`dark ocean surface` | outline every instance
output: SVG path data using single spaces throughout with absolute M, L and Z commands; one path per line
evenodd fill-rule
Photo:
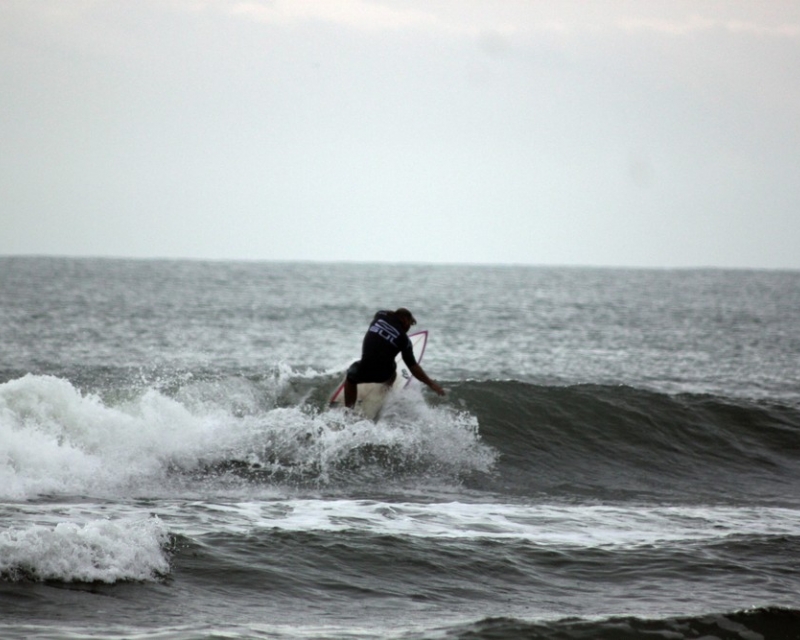
M 800 272 L 343 264 L 303 264 L 0 258 L 0 638 L 279 639 L 311 638 L 800 639 Z M 422 366 L 448 390 L 441 399 L 419 384 L 390 397 L 377 423 L 326 408 L 376 309 L 409 306 L 431 337 Z

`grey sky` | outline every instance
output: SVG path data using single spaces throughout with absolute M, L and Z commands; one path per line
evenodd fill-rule
M 792 1 L 508 1 L 228 0 L 0 0 L 0 254 L 36 254 L 296 260 L 328 260 L 800 268 L 800 4 Z

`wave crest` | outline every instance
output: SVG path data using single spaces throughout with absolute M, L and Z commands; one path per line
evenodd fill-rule
M 411 389 L 389 400 L 379 424 L 305 402 L 320 383 L 301 375 L 298 382 L 283 372 L 278 379 L 231 378 L 187 381 L 170 390 L 147 388 L 112 401 L 78 391 L 67 379 L 30 375 L 0 385 L 0 478 L 0 497 L 19 500 L 42 494 L 78 494 L 128 496 L 145 489 L 159 495 L 218 487 L 228 490 L 244 483 L 335 485 L 394 480 L 398 477 L 459 479 L 474 472 L 490 472 L 497 454 L 481 441 L 475 416 L 444 406 L 429 407 L 420 391 Z
M 95 520 L 82 524 L 63 522 L 53 526 L 33 525 L 19 529 L 10 529 L 0 533 L 0 577 L 12 581 L 28 580 L 41 581 L 84 582 L 155 581 L 168 574 L 170 567 L 166 551 L 168 535 L 162 522 L 156 517 L 146 519 L 138 518 L 126 518 L 115 521 L 107 520 Z

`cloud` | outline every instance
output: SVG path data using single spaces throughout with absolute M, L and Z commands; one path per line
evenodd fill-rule
M 276 0 L 272 2 L 237 2 L 221 5 L 230 14 L 249 18 L 261 22 L 283 26 L 309 21 L 317 21 L 367 31 L 378 31 L 410 28 L 429 27 L 437 21 L 435 15 L 419 10 L 406 8 L 398 9 L 377 3 L 363 0 L 328 0 L 324 1 L 290 0 Z
M 767 37 L 786 37 L 795 38 L 800 36 L 800 24 L 786 24 L 770 25 L 752 21 L 711 19 L 696 15 L 692 15 L 682 19 L 656 19 L 633 17 L 625 17 L 616 21 L 617 27 L 626 32 L 646 31 L 675 36 L 684 36 L 696 33 L 717 30 L 726 31 L 733 34 L 746 34 Z
M 753 35 L 796 38 L 800 37 L 800 23 L 773 25 L 763 25 L 750 22 L 736 21 L 729 21 L 723 26 L 729 31 L 733 33 L 748 33 Z
M 768 5 L 732 2 L 722 5 L 699 5 L 693 0 L 675 0 L 665 3 L 635 3 L 611 1 L 581 2 L 567 0 L 549 3 L 520 0 L 505 0 L 501 3 L 484 0 L 458 0 L 434 2 L 412 2 L 392 0 L 160 0 L 152 5 L 167 9 L 221 15 L 280 28 L 303 27 L 310 24 L 348 29 L 363 33 L 410 31 L 476 39 L 482 45 L 487 33 L 496 34 L 517 44 L 543 37 L 566 43 L 579 41 L 587 36 L 617 37 L 621 34 L 655 34 L 668 37 L 683 37 L 696 34 L 717 33 L 793 39 L 800 37 L 800 13 L 784 4 Z M 96 1 L 85 6 L 101 7 L 104 3 Z

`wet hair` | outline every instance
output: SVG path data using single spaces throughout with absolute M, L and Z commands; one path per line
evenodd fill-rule
M 416 325 L 416 320 L 412 314 L 408 309 L 400 307 L 394 312 L 397 317 L 407 320 L 411 325 Z

